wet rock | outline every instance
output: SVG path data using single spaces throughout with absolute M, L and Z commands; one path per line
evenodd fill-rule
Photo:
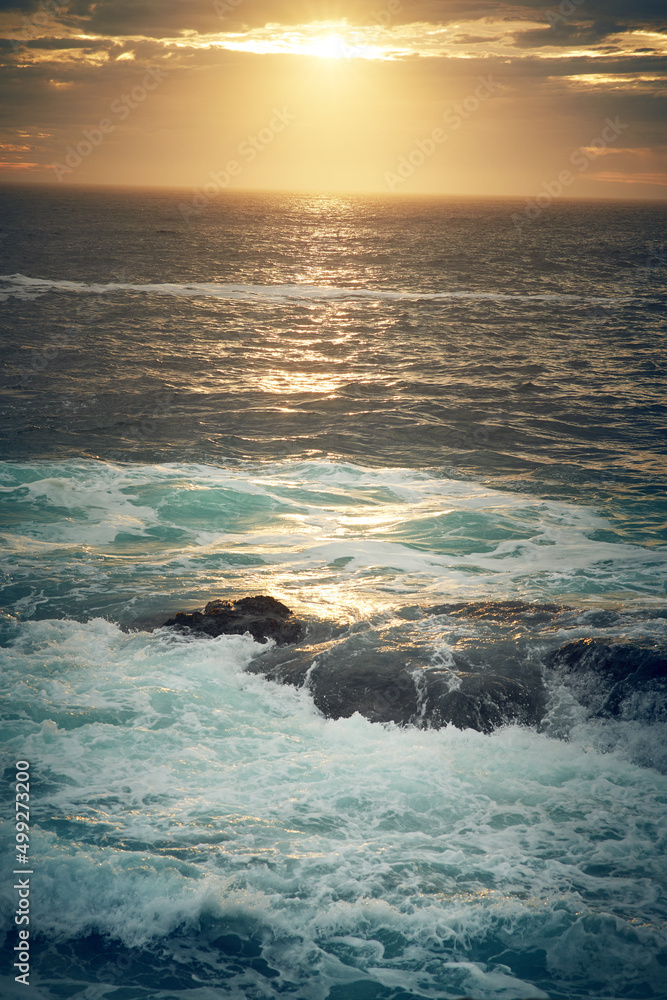
M 460 729 L 470 728 L 487 734 L 506 724 L 537 725 L 544 716 L 546 702 L 543 686 L 539 680 L 524 681 L 494 673 L 483 675 L 463 675 L 459 687 L 453 689 L 448 678 L 438 677 L 435 671 L 429 671 L 425 678 L 427 693 L 423 722 L 431 728 L 439 728 L 450 723 Z
M 315 705 L 326 717 L 335 719 L 349 717 L 357 712 L 372 722 L 393 722 L 400 725 L 417 724 L 419 717 L 419 695 L 416 682 L 408 666 L 393 662 L 388 658 L 370 657 L 362 661 L 345 662 L 332 658 L 315 666 L 310 675 L 308 683 Z
M 309 671 L 312 667 L 314 657 L 316 653 L 312 648 L 292 647 L 285 646 L 280 649 L 272 649 L 269 655 L 256 657 L 246 668 L 246 672 L 260 675 L 273 682 L 283 684 L 288 684 L 298 688 L 304 686 Z
M 478 602 L 446 604 L 425 608 L 425 613 L 431 615 L 446 615 L 457 618 L 488 619 L 508 623 L 519 621 L 525 624 L 543 624 L 567 609 L 563 606 L 554 604 L 536 604 L 519 601 L 506 601 L 502 602 Z
M 284 604 L 269 596 L 256 596 L 239 599 L 235 601 L 215 600 L 208 603 L 202 611 L 180 612 L 163 624 L 187 633 L 214 636 L 249 633 L 257 642 L 272 639 L 279 645 L 299 642 L 304 633 L 304 626 Z
M 521 680 L 492 671 L 468 672 L 396 664 L 380 657 L 361 662 L 343 663 L 333 660 L 315 667 L 309 675 L 308 684 L 317 707 L 329 718 L 349 717 L 356 711 L 372 722 L 393 722 L 397 724 L 439 729 L 447 725 L 489 733 L 500 726 L 512 723 L 535 725 L 543 718 L 546 703 L 543 685 L 540 676 L 528 677 Z
M 602 717 L 641 717 L 646 720 L 665 714 L 665 695 L 667 691 L 667 651 L 654 644 L 617 640 L 595 639 L 580 639 L 566 644 L 545 657 L 546 668 L 558 672 L 563 683 L 571 689 L 577 700 L 595 715 Z
M 408 644 L 388 644 L 386 637 L 368 632 L 320 647 L 273 650 L 255 660 L 247 669 L 271 680 L 308 688 L 318 709 L 328 718 L 345 718 L 357 712 L 370 721 L 439 729 L 447 725 L 489 733 L 500 726 L 513 723 L 537 726 L 546 712 L 546 694 L 540 666 L 517 656 L 511 643 L 492 644 L 454 653 L 451 664 L 445 668 L 432 666 L 431 650 Z
M 412 645 L 388 642 L 386 635 L 369 630 L 345 636 L 331 637 L 308 647 L 302 645 L 293 649 L 271 650 L 256 659 L 247 669 L 278 682 L 307 687 L 317 708 L 327 717 L 337 719 L 351 716 L 357 711 L 372 722 L 395 722 L 402 725 L 416 722 L 419 714 L 419 696 L 414 676 L 426 663 Z
M 455 649 L 448 665 L 434 665 L 431 642 L 417 641 L 404 627 L 381 629 L 367 628 L 345 635 L 335 628 L 309 624 L 307 646 L 304 641 L 305 627 L 286 606 L 270 597 L 260 596 L 233 601 L 212 601 L 201 611 L 179 613 L 164 624 L 193 635 L 251 634 L 258 642 L 272 638 L 280 648 L 271 647 L 254 659 L 247 669 L 274 682 L 308 689 L 317 708 L 329 719 L 347 718 L 358 712 L 370 721 L 439 729 L 447 725 L 489 733 L 500 726 L 511 723 L 535 725 L 544 717 L 546 700 L 540 665 L 528 663 L 511 641 L 476 642 L 468 648 Z M 552 615 L 562 610 L 557 606 L 538 606 L 515 602 L 449 605 L 431 611 L 465 617 L 495 617 L 513 621 L 517 615 Z
M 421 681 L 423 696 L 422 722 L 428 727 L 437 728 L 450 724 L 462 729 L 471 728 L 487 734 L 506 724 L 538 725 L 546 713 L 546 691 L 540 666 L 518 655 L 511 642 L 495 642 L 452 652 L 452 664 L 446 668 L 430 668 L 424 671 Z

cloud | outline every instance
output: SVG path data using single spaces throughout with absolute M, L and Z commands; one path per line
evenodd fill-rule
M 403 2 L 403 12 L 396 17 L 396 21 L 415 20 L 425 20 L 434 23 L 450 23 L 457 20 L 471 21 L 484 18 L 517 20 L 522 19 L 550 23 L 548 14 L 557 15 L 561 8 L 572 12 L 566 16 L 571 20 L 598 21 L 613 21 L 625 24 L 638 24 L 665 25 L 667 21 L 664 0 L 637 0 L 630 3 L 626 0 L 515 0 L 511 3 L 492 0 L 415 0 L 410 2 Z M 375 5 L 384 6 L 382 0 Z
M 504 190 L 511 190 L 518 172 L 525 190 L 536 184 L 577 147 L 593 141 L 606 117 L 619 115 L 632 126 L 623 144 L 644 149 L 660 143 L 667 98 L 659 95 L 667 75 L 667 37 L 657 33 L 664 20 L 664 1 L 576 0 L 517 0 L 512 4 L 481 0 L 403 0 L 397 14 L 389 0 L 219 0 L 217 12 L 212 0 L 42 0 L 57 16 L 33 18 L 40 6 L 31 0 L 0 0 L 0 22 L 7 36 L 23 37 L 20 46 L 0 37 L 0 84 L 6 97 L 0 110 L 7 150 L 1 157 L 16 177 L 43 169 L 105 115 L 118 97 L 138 84 L 150 64 L 168 69 L 168 82 L 110 137 L 82 171 L 85 182 L 135 178 L 134 167 L 143 172 L 136 182 L 196 182 L 204 163 L 216 168 L 278 101 L 300 110 L 304 124 L 294 127 L 295 163 L 347 155 L 341 169 L 354 173 L 356 160 L 379 158 L 378 174 L 418 137 L 428 135 L 448 107 L 473 92 L 478 78 L 492 76 L 499 89 L 483 114 L 450 142 L 440 170 L 464 177 L 505 162 Z M 627 188 L 634 169 L 646 179 L 658 175 L 665 159 L 645 161 L 628 156 L 599 162 L 601 183 L 611 174 Z M 328 32 L 341 37 L 344 53 L 366 57 L 319 64 L 311 56 Z
M 82 0 L 59 0 L 65 8 L 64 19 L 66 23 L 85 24 L 87 30 L 109 35 L 144 34 L 153 37 L 166 37 L 182 31 L 212 32 L 223 22 L 226 30 L 247 29 L 273 23 L 293 25 L 345 19 L 354 24 L 402 24 L 421 21 L 444 25 L 463 20 L 522 20 L 548 24 L 563 10 L 569 10 L 565 20 L 573 22 L 617 23 L 624 25 L 665 25 L 667 21 L 663 0 L 638 0 L 631 5 L 624 0 L 516 0 L 512 3 L 487 0 L 402 0 L 396 13 L 388 0 L 216 0 L 200 0 L 98 0 L 97 4 Z M 34 0 L 0 0 L 0 10 L 30 12 L 38 9 L 39 3 Z M 52 5 L 56 0 L 45 0 Z
M 38 163 L 32 162 L 10 161 L 0 161 L 0 170 L 14 172 L 37 171 L 43 170 L 43 165 Z
M 566 21 L 558 21 L 548 28 L 533 29 L 516 33 L 514 37 L 516 45 L 521 48 L 538 48 L 544 46 L 576 47 L 598 45 L 604 40 L 614 35 L 621 34 L 627 30 L 627 26 L 614 21 L 598 21 L 590 24 L 570 23 Z
M 7 11 L 19 11 L 23 13 L 30 13 L 38 8 L 38 0 L 0 0 L 0 13 Z
M 663 0 L 638 0 L 631 5 L 624 0 L 518 0 L 512 3 L 495 0 L 383 0 L 99 0 L 95 3 L 84 0 L 0 0 L 0 11 L 28 14 L 61 8 L 59 19 L 64 25 L 111 37 L 138 35 L 155 38 L 167 38 L 191 31 L 202 33 L 247 30 L 270 24 L 301 25 L 319 21 L 347 20 L 350 24 L 394 26 L 420 22 L 443 26 L 462 21 L 468 23 L 485 19 L 498 23 L 512 20 L 546 25 L 544 29 L 530 28 L 519 42 L 522 47 L 569 43 L 573 40 L 601 39 L 624 27 L 665 25 L 667 21 Z
M 64 23 L 83 23 L 87 32 L 110 36 L 139 35 L 156 38 L 171 37 L 185 31 L 208 32 L 219 30 L 220 19 L 215 10 L 213 0 L 104 0 L 95 4 L 82 3 L 70 5 L 70 9 Z M 245 3 L 252 4 L 252 0 L 244 0 Z
M 93 50 L 103 47 L 108 49 L 110 43 L 96 41 L 93 45 L 90 39 L 85 39 L 73 37 L 47 37 L 25 41 L 25 48 L 47 50 L 62 50 L 80 48 Z

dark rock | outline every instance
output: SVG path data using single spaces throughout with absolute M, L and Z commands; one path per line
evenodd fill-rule
M 226 634 L 242 634 L 249 633 L 257 642 L 272 639 L 279 645 L 299 642 L 304 633 L 304 625 L 294 617 L 292 611 L 282 603 L 269 596 L 257 596 L 240 599 L 235 601 L 215 600 L 208 603 L 202 612 L 179 612 L 163 625 L 194 634 L 203 634 L 215 637 Z
M 546 702 L 543 683 L 538 673 L 518 679 L 492 670 L 473 672 L 463 670 L 454 672 L 410 663 L 400 664 L 380 655 L 347 662 L 332 658 L 314 667 L 309 676 L 308 682 L 315 704 L 329 718 L 348 717 L 357 711 L 372 722 L 393 722 L 397 724 L 439 729 L 447 725 L 489 733 L 500 726 L 512 723 L 536 725 L 544 715 Z
M 428 615 L 446 615 L 458 618 L 487 619 L 508 623 L 519 621 L 532 625 L 545 623 L 568 608 L 554 604 L 536 604 L 519 601 L 506 601 L 502 602 L 480 602 L 445 604 L 424 609 Z
M 316 645 L 289 650 L 271 650 L 255 659 L 248 669 L 278 682 L 307 687 L 317 708 L 328 718 L 345 718 L 358 712 L 373 722 L 395 722 L 402 725 L 415 722 L 418 716 L 419 702 L 417 686 L 413 677 L 425 664 L 413 646 L 389 641 L 386 634 L 371 629 L 341 637 L 330 637 Z
M 309 646 L 302 643 L 306 629 L 286 606 L 270 597 L 260 596 L 233 601 L 212 601 L 201 611 L 179 613 L 164 624 L 194 635 L 251 634 L 258 642 L 272 638 L 280 648 L 271 647 L 254 659 L 247 669 L 275 682 L 308 688 L 318 709 L 328 718 L 346 718 L 358 712 L 370 721 L 433 728 L 452 725 L 488 733 L 502 725 L 512 723 L 535 725 L 544 717 L 546 700 L 540 666 L 518 655 L 514 641 L 477 642 L 469 648 L 456 648 L 447 667 L 433 665 L 431 644 L 415 642 L 402 626 L 376 629 L 367 627 L 345 634 L 333 627 L 318 631 L 318 625 L 309 626 Z M 513 621 L 519 616 L 552 616 L 562 611 L 559 606 L 507 602 L 503 603 L 446 605 L 430 610 L 435 614 Z
M 256 657 L 246 668 L 247 672 L 260 675 L 273 682 L 291 685 L 298 688 L 306 683 L 307 675 L 313 664 L 313 660 L 316 653 L 312 648 L 295 647 L 283 647 L 279 649 L 273 649 L 270 654 Z
M 533 675 L 520 679 L 495 672 L 473 673 L 462 671 L 458 673 L 458 682 L 454 683 L 450 671 L 427 670 L 424 675 L 423 682 L 425 691 L 423 717 L 423 724 L 431 728 L 441 728 L 449 723 L 460 729 L 473 729 L 488 734 L 503 725 L 515 723 L 534 726 L 540 722 L 546 712 L 546 700 L 544 687 L 539 676 Z
M 602 639 L 580 639 L 564 645 L 547 656 L 545 662 L 548 668 L 559 672 L 562 682 L 572 690 L 577 700 L 595 715 L 604 717 L 615 716 L 635 717 L 640 715 L 649 721 L 648 717 L 660 714 L 664 709 L 667 684 L 667 651 L 654 644 Z M 659 697 L 650 704 L 641 696 L 651 692 Z
M 546 691 L 542 675 L 541 665 L 518 651 L 514 640 L 479 641 L 451 650 L 452 662 L 444 667 L 430 667 L 424 672 L 421 684 L 423 692 L 423 723 L 437 729 L 449 723 L 461 729 L 471 728 L 486 733 L 506 724 L 538 725 L 546 711 Z
M 348 717 L 358 712 L 372 722 L 389 722 L 426 728 L 441 728 L 450 724 L 462 729 L 470 728 L 488 733 L 502 725 L 513 723 L 537 725 L 546 712 L 546 695 L 540 666 L 517 656 L 512 643 L 495 643 L 454 653 L 451 668 L 433 667 L 430 649 L 387 642 L 387 637 L 368 631 L 319 648 L 270 651 L 253 662 L 248 669 L 277 682 L 308 687 L 317 708 L 328 718 Z
M 316 706 L 326 717 L 335 719 L 348 717 L 358 712 L 371 722 L 392 722 L 402 725 L 418 722 L 419 700 L 417 685 L 408 666 L 392 662 L 388 658 L 372 657 L 345 662 L 332 657 L 315 666 L 310 675 L 308 685 Z

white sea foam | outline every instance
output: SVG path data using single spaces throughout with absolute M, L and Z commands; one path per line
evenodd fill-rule
M 141 283 L 117 282 L 95 283 L 37 278 L 16 274 L 0 276 L 0 301 L 12 297 L 29 300 L 50 292 L 103 295 L 119 292 L 133 292 L 176 296 L 192 298 L 209 297 L 231 300 L 290 302 L 299 301 L 418 301 L 467 301 L 539 302 L 563 305 L 587 305 L 615 306 L 636 301 L 652 301 L 645 297 L 621 296 L 605 297 L 564 293 L 510 294 L 491 291 L 447 290 L 429 292 L 421 291 L 339 287 L 296 284 L 256 285 L 252 284 L 209 282 L 175 283 Z
M 414 470 L 372 469 L 324 462 L 253 464 L 225 468 L 197 465 L 150 466 L 75 462 L 4 465 L 2 491 L 21 521 L 20 531 L 4 533 L 7 572 L 16 579 L 40 580 L 38 592 L 69 590 L 73 603 L 117 615 L 132 592 L 135 614 L 140 616 L 142 602 L 183 594 L 189 603 L 197 593 L 207 598 L 233 590 L 270 592 L 292 604 L 324 617 L 359 616 L 373 607 L 397 601 L 488 598 L 657 599 L 663 594 L 667 557 L 663 547 L 643 547 L 613 536 L 613 525 L 592 508 L 542 500 Z M 44 566 L 51 583 L 44 586 Z
M 578 596 L 593 602 L 621 591 L 643 602 L 661 586 L 664 552 L 613 539 L 613 526 L 594 509 L 537 499 L 405 468 L 373 469 L 331 462 L 159 466 L 78 461 L 3 464 L 0 481 L 7 509 L 5 580 L 17 620 L 57 613 L 61 619 L 6 621 L 9 646 L 2 651 L 3 744 L 39 774 L 31 840 L 40 868 L 32 915 L 34 929 L 61 943 L 96 933 L 124 948 L 230 974 L 214 942 L 221 933 L 261 942 L 262 958 L 307 1000 L 318 1000 L 327 985 L 361 982 L 412 991 L 430 1000 L 467 995 L 495 1000 L 547 997 L 553 984 L 569 996 L 571 969 L 586 984 L 593 968 L 610 996 L 657 989 L 663 973 L 655 958 L 664 944 L 664 907 L 655 888 L 663 854 L 659 834 L 667 792 L 657 729 L 637 722 L 589 720 L 555 691 L 544 733 L 509 727 L 489 735 L 453 729 L 424 731 L 372 724 L 360 717 L 324 720 L 307 690 L 273 684 L 245 669 L 264 647 L 245 635 L 191 641 L 168 630 L 126 633 L 108 621 L 197 605 L 214 596 L 267 591 L 321 618 L 388 621 L 381 609 L 445 599 Z M 441 668 L 451 665 L 450 625 L 435 617 L 412 624 L 398 616 L 379 636 L 384 643 L 410 634 Z M 238 996 L 251 989 L 239 972 Z M 511 972 L 520 952 L 522 975 Z M 561 639 L 595 631 L 574 629 Z
M 543 974 L 554 988 L 567 995 L 573 973 L 585 985 L 592 975 L 611 997 L 650 988 L 659 993 L 662 971 L 653 958 L 665 944 L 664 909 L 656 881 L 663 859 L 660 837 L 667 778 L 635 766 L 617 752 L 598 753 L 577 735 L 568 743 L 512 726 L 490 736 L 451 729 L 428 731 L 374 725 L 359 717 L 328 722 L 315 709 L 307 694 L 243 672 L 259 646 L 246 636 L 187 642 L 162 632 L 127 635 L 103 620 L 27 622 L 4 656 L 3 691 L 12 715 L 31 706 L 19 729 L 9 720 L 1 733 L 9 754 L 30 760 L 36 783 L 32 838 L 40 875 L 31 918 L 33 930 L 60 941 L 99 932 L 128 947 L 169 949 L 168 936 L 180 930 L 170 961 L 183 963 L 189 947 L 205 962 L 207 921 L 220 932 L 263 940 L 262 958 L 298 986 L 298 995 L 315 1000 L 328 984 L 363 980 L 415 990 L 425 998 L 467 995 L 495 1000 L 552 995 L 529 975 L 517 976 L 499 951 L 545 954 Z M 1 888 L 8 904 L 12 887 Z

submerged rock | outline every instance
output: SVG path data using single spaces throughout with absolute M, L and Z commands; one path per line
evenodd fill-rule
M 539 604 L 517 601 L 485 601 L 477 602 L 446 604 L 426 608 L 425 612 L 430 615 L 441 615 L 445 614 L 451 617 L 473 619 L 487 619 L 507 623 L 512 623 L 518 621 L 532 625 L 545 623 L 567 609 L 561 605 L 543 603 Z
M 317 708 L 329 719 L 347 718 L 358 712 L 370 721 L 439 729 L 447 725 L 489 733 L 505 724 L 539 725 L 547 713 L 547 692 L 543 672 L 563 684 L 592 715 L 603 717 L 640 718 L 646 721 L 667 716 L 667 651 L 649 643 L 597 638 L 570 641 L 543 658 L 514 632 L 546 624 L 553 631 L 555 621 L 586 619 L 587 624 L 617 624 L 618 612 L 580 612 L 555 604 L 535 604 L 519 601 L 446 604 L 427 608 L 412 606 L 390 624 L 359 623 L 350 629 L 331 623 L 310 622 L 307 630 L 287 606 L 267 595 L 231 600 L 213 600 L 202 611 L 180 612 L 164 624 L 192 635 L 250 634 L 258 642 L 275 641 L 251 662 L 247 669 L 272 681 L 308 689 Z M 465 630 L 438 660 L 428 634 L 411 625 L 434 615 L 485 623 L 479 634 Z
M 347 718 L 357 712 L 372 722 L 393 722 L 400 725 L 417 724 L 419 719 L 419 691 L 414 677 L 406 666 L 381 657 L 369 657 L 362 662 L 352 661 L 332 657 L 322 663 L 317 664 L 310 674 L 308 684 L 316 707 L 329 719 Z
M 537 726 L 546 713 L 546 693 L 539 671 L 525 672 L 521 678 L 493 670 L 474 672 L 462 670 L 457 673 L 457 682 L 453 683 L 450 671 L 427 670 L 423 679 L 425 690 L 423 724 L 431 728 L 441 728 L 449 723 L 460 729 L 473 729 L 487 734 L 504 725 L 516 723 L 524 725 Z
M 559 673 L 563 684 L 571 689 L 577 700 L 595 715 L 601 717 L 640 717 L 647 721 L 665 714 L 665 695 L 667 691 L 667 651 L 654 644 L 596 638 L 592 639 L 580 639 L 566 644 L 545 657 L 547 667 Z
M 215 637 L 226 634 L 242 634 L 249 633 L 257 642 L 272 639 L 279 645 L 298 642 L 303 637 L 304 627 L 288 607 L 270 596 L 255 596 L 240 599 L 235 601 L 215 600 L 208 603 L 202 612 L 179 612 L 163 625 L 194 634 L 202 634 Z
M 250 664 L 247 670 L 275 682 L 309 689 L 316 707 L 329 719 L 347 718 L 358 712 L 370 721 L 439 729 L 450 724 L 462 729 L 470 728 L 487 733 L 510 722 L 536 726 L 545 715 L 546 695 L 540 667 L 519 656 L 513 642 L 477 642 L 474 647 L 452 650 L 451 663 L 434 665 L 430 642 L 416 642 L 399 627 L 398 632 L 373 628 L 359 629 L 347 635 L 319 629 L 314 623 L 309 629 L 309 645 L 304 644 L 305 628 L 285 605 L 266 595 L 232 601 L 214 600 L 201 611 L 178 613 L 164 625 L 195 635 L 251 634 L 258 641 L 273 639 L 280 648 L 270 647 Z M 509 604 L 447 605 L 426 613 L 471 617 L 511 617 L 518 615 L 551 615 L 561 610 L 555 606 L 536 606 L 516 602 Z
M 274 681 L 308 689 L 317 708 L 328 718 L 346 718 L 357 712 L 370 721 L 439 729 L 447 725 L 489 733 L 500 726 L 511 723 L 538 725 L 546 712 L 546 693 L 540 666 L 519 656 L 511 643 L 480 644 L 477 648 L 453 651 L 451 665 L 434 667 L 430 647 L 389 641 L 386 635 L 369 630 L 324 646 L 269 652 L 253 661 L 247 669 Z

